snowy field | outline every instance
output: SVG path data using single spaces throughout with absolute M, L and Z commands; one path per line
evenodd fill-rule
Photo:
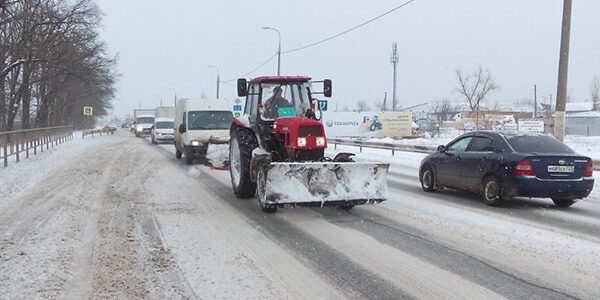
M 198 165 L 190 166 L 175 158 L 173 145 L 152 145 L 148 139 L 135 138 L 129 132 L 119 131 L 113 136 L 82 140 L 78 138 L 0 171 L 0 298 L 5 299 L 114 299 L 399 299 L 404 298 L 437 299 L 599 299 L 600 274 L 600 193 L 597 185 L 593 195 L 568 209 L 556 209 L 548 199 L 517 199 L 500 208 L 490 208 L 473 195 L 452 191 L 426 193 L 421 190 L 417 176 L 419 164 L 425 154 L 381 150 L 364 148 L 356 157 L 361 161 L 391 162 L 388 178 L 388 200 L 380 205 L 356 207 L 349 212 L 335 208 L 280 209 L 275 215 L 261 212 L 255 199 L 239 200 L 232 194 L 229 173 Z M 339 146 L 326 152 L 331 155 L 341 151 L 359 151 L 356 147 Z

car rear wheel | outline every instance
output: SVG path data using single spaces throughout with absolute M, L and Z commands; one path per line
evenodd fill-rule
M 432 169 L 428 166 L 426 167 L 425 167 L 421 173 L 420 178 L 421 185 L 423 190 L 427 192 L 431 192 L 435 191 L 435 186 L 434 175 Z
M 566 198 L 567 199 L 561 198 L 552 198 L 552 200 L 558 208 L 559 207 L 569 207 L 575 203 L 576 202 L 575 200 Z
M 492 206 L 499 206 L 503 204 L 503 200 L 501 196 L 502 187 L 499 180 L 493 176 L 489 176 L 484 179 L 483 184 L 482 197 L 486 204 Z

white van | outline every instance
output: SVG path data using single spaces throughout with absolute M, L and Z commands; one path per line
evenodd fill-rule
M 182 155 L 185 156 L 186 163 L 191 164 L 195 158 L 205 158 L 209 143 L 221 144 L 229 142 L 229 130 L 233 117 L 230 105 L 227 101 L 221 100 L 213 100 L 202 99 L 198 100 L 179 100 L 176 105 L 176 111 L 174 127 L 175 133 L 175 151 L 177 159 L 181 159 Z
M 152 127 L 151 138 L 153 144 L 168 142 L 170 143 L 174 141 L 174 118 L 156 118 Z

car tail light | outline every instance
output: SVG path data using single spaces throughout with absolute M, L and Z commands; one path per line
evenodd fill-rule
M 517 163 L 513 170 L 513 175 L 518 176 L 535 176 L 535 172 L 532 165 L 531 161 L 526 159 L 523 159 Z
M 589 160 L 587 163 L 583 173 L 583 177 L 592 177 L 593 175 L 593 164 L 592 160 Z

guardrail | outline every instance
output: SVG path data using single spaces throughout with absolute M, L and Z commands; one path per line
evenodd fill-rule
M 44 145 L 47 151 L 49 148 L 73 139 L 73 134 L 72 126 L 68 126 L 64 126 L 12 131 L 4 132 L 0 132 L 0 157 L 3 161 L 4 168 L 8 166 L 8 157 L 15 156 L 15 162 L 19 162 L 21 158 L 21 153 L 25 152 L 25 157 L 28 158 L 31 152 L 35 155 L 39 151 L 44 152 Z
M 337 149 L 337 145 L 354 146 L 359 148 L 361 153 L 363 148 L 374 148 L 378 149 L 391 150 L 393 156 L 396 151 L 412 152 L 425 153 L 431 153 L 435 152 L 437 148 L 425 146 L 413 145 L 406 145 L 387 143 L 381 143 L 364 141 L 347 139 L 341 139 L 338 138 L 334 139 L 329 139 L 328 143 L 334 143 L 334 149 Z
M 94 135 L 94 134 L 98 134 L 102 137 L 102 133 L 110 134 L 114 134 L 114 133 L 116 130 L 116 128 L 112 127 L 108 128 L 96 129 L 87 130 L 83 130 L 82 133 L 82 139 L 85 139 L 86 134 L 87 135 L 91 135 L 93 139 Z
M 437 151 L 437 147 L 433 147 L 413 145 L 404 145 L 388 143 L 381 143 L 364 141 L 348 139 L 338 139 L 329 139 L 327 143 L 334 144 L 334 149 L 337 149 L 337 145 L 353 146 L 358 147 L 360 152 L 362 152 L 362 148 L 370 148 L 388 150 L 392 151 L 392 155 L 394 155 L 396 151 L 411 152 L 424 153 L 428 154 Z M 594 170 L 600 171 L 600 160 L 593 160 Z

